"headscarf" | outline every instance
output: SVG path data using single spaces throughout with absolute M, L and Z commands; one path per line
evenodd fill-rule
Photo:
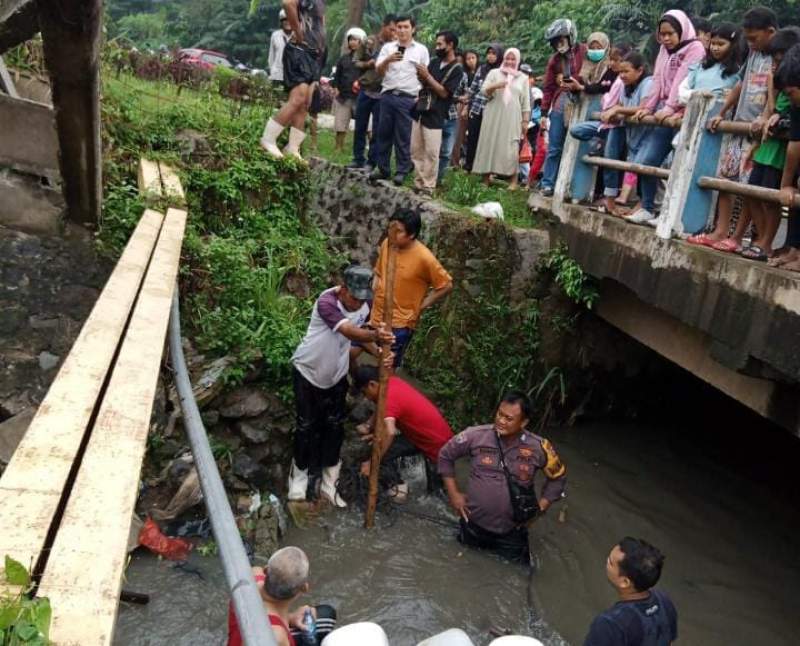
M 591 84 L 599 83 L 609 68 L 609 60 L 610 40 L 607 34 L 600 32 L 593 32 L 586 41 L 588 47 L 591 42 L 596 42 L 600 43 L 605 52 L 605 56 L 601 61 L 596 63 L 589 60 L 588 55 L 585 56 L 579 74 L 584 83 Z
M 479 69 L 481 74 L 481 78 L 485 79 L 490 70 L 500 67 L 504 58 L 505 48 L 499 43 L 492 43 L 485 49 L 486 53 L 490 50 L 494 51 L 496 55 L 496 62 L 493 64 L 489 64 L 488 61 L 484 62 Z
M 351 27 L 346 33 L 346 39 L 349 40 L 349 38 L 354 37 L 358 39 L 362 42 L 366 41 L 367 36 L 366 32 L 362 29 L 358 27 Z
M 500 71 L 506 75 L 505 86 L 503 90 L 503 101 L 505 105 L 508 105 L 511 101 L 513 97 L 511 86 L 515 80 L 521 73 L 519 70 L 521 59 L 521 54 L 518 48 L 510 48 L 505 51 Z M 515 54 L 516 64 L 512 67 L 505 64 L 505 56 L 510 53 Z

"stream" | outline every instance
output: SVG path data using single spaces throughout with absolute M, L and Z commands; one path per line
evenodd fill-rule
M 384 626 L 393 646 L 412 646 L 422 639 L 452 626 L 464 629 L 479 646 L 488 644 L 491 625 L 537 637 L 549 646 L 580 645 L 593 615 L 614 603 L 614 592 L 606 581 L 605 560 L 611 545 L 627 534 L 648 539 L 667 555 L 660 587 L 670 593 L 679 611 L 679 643 L 706 646 L 794 645 L 800 628 L 795 589 L 800 576 L 800 555 L 798 551 L 800 487 L 794 474 L 800 454 L 800 441 L 738 409 L 731 419 L 699 419 L 685 425 L 644 423 L 594 423 L 547 431 L 569 469 L 568 497 L 534 527 L 532 545 L 538 556 L 538 570 L 531 576 L 526 568 L 502 562 L 491 555 L 463 549 L 454 539 L 454 521 L 441 498 L 424 495 L 421 467 L 408 474 L 413 494 L 409 504 L 392 513 L 379 513 L 376 531 L 365 532 L 360 511 L 327 512 L 315 528 L 289 530 L 284 543 L 302 546 L 311 556 L 311 592 L 306 601 L 333 603 L 343 623 L 372 619 Z M 128 570 L 126 588 L 152 595 L 148 606 L 121 605 L 114 644 L 124 645 L 187 644 L 225 644 L 227 596 L 218 558 L 193 556 L 190 564 L 202 572 L 204 579 L 150 556 L 136 553 Z

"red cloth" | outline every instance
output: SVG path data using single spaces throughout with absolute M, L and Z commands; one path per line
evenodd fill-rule
M 541 171 L 546 157 L 547 147 L 544 136 L 544 132 L 540 130 L 537 139 L 537 146 L 534 158 L 532 162 L 529 174 L 529 185 L 533 185 L 537 176 Z
M 392 376 L 389 381 L 386 399 L 386 417 L 394 418 L 398 428 L 409 441 L 435 463 L 438 461 L 439 452 L 442 446 L 453 437 L 451 428 L 438 409 L 431 401 L 405 381 L 398 377 Z
M 556 82 L 558 75 L 563 73 L 563 68 L 562 55 L 554 53 L 548 61 L 545 72 L 545 79 L 543 85 L 542 115 L 546 117 L 550 109 L 563 91 Z M 572 49 L 572 60 L 570 68 L 572 78 L 578 78 L 583 64 L 587 49 L 586 45 L 582 43 Z
M 229 604 L 228 617 L 228 639 L 227 646 L 243 646 L 243 640 L 240 632 L 238 626 L 235 613 L 232 604 Z M 273 626 L 281 626 L 287 633 L 290 646 L 296 646 L 296 643 L 289 629 L 280 617 L 272 614 L 268 614 L 269 623 Z
M 138 539 L 139 544 L 148 548 L 153 552 L 171 560 L 180 561 L 185 561 L 194 544 L 183 538 L 178 538 L 168 537 L 163 534 L 157 524 L 148 516 L 140 531 Z

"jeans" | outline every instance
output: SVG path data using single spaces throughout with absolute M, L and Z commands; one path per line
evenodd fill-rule
M 626 139 L 626 132 L 625 127 L 617 127 L 609 130 L 608 136 L 606 141 L 604 157 L 607 159 L 618 160 L 622 160 L 624 155 Z M 620 190 L 620 185 L 621 171 L 604 167 L 603 171 L 604 195 L 607 197 L 618 197 Z
M 412 165 L 410 153 L 411 132 L 413 123 L 412 112 L 416 103 L 414 98 L 403 96 L 399 96 L 386 92 L 381 95 L 380 117 L 377 131 L 374 127 L 374 141 L 376 148 L 376 165 L 385 175 L 389 175 L 391 170 L 391 153 L 393 145 L 395 151 L 396 173 L 405 176 L 411 171 Z
M 390 446 L 384 455 L 380 466 L 379 479 L 381 487 L 385 489 L 401 483 L 402 479 L 397 461 L 400 457 L 409 457 L 414 456 L 420 453 L 419 449 L 408 440 L 405 436 L 401 434 L 395 437 Z
M 543 169 L 543 176 L 541 182 L 541 188 L 553 189 L 558 175 L 563 148 L 567 130 L 563 111 L 554 111 L 549 114 L 549 138 L 547 154 Z
M 595 137 L 599 136 L 600 132 L 599 128 L 602 123 L 599 121 L 584 121 L 576 124 L 570 128 L 570 134 L 575 138 L 581 141 L 588 141 Z
M 438 164 L 437 184 L 440 184 L 449 165 L 458 129 L 459 119 L 448 120 L 444 121 L 442 132 L 441 145 Z
M 297 369 L 293 367 L 293 385 L 295 397 L 296 417 L 296 425 L 294 439 L 294 459 L 298 468 L 315 470 L 324 467 L 335 466 L 338 462 L 344 435 L 344 422 L 346 415 L 346 397 L 348 389 L 348 382 L 346 376 L 331 388 L 325 389 L 318 388 L 305 379 Z
M 375 134 L 378 125 L 380 112 L 380 99 L 369 96 L 362 90 L 357 96 L 355 112 L 355 127 L 353 145 L 353 163 L 360 165 L 368 164 L 376 166 L 375 144 L 376 139 Z M 373 142 L 369 147 L 368 155 L 365 159 L 365 153 L 370 115 L 372 118 Z
M 402 364 L 405 352 L 409 344 L 414 333 L 414 330 L 410 328 L 393 328 L 392 332 L 395 338 L 395 341 L 390 350 L 394 353 L 394 367 L 399 368 Z
M 671 150 L 675 132 L 672 128 L 662 127 L 655 127 L 642 144 L 641 148 L 637 152 L 630 160 L 636 163 L 656 167 L 660 167 Z M 639 188 L 641 195 L 642 208 L 652 213 L 654 209 L 656 195 L 658 188 L 658 177 L 641 175 L 639 179 Z

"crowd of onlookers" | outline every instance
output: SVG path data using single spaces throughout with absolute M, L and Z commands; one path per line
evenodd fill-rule
M 413 171 L 415 191 L 431 196 L 450 167 L 481 175 L 487 184 L 495 178 L 505 178 L 509 190 L 534 187 L 547 197 L 553 194 L 567 136 L 589 141 L 591 154 L 647 166 L 669 168 L 683 112 L 694 91 L 713 95 L 722 102 L 720 113 L 705 126 L 714 131 L 723 118 L 751 124 L 749 135 L 730 136 L 723 148 L 718 173 L 721 178 L 780 191 L 785 206 L 790 206 L 796 187 L 800 140 L 798 82 L 800 27 L 779 27 L 775 13 L 767 7 L 754 7 L 744 15 L 740 25 L 689 17 L 681 10 L 666 11 L 656 26 L 658 53 L 653 65 L 645 54 L 627 43 L 612 43 L 608 35 L 598 31 L 581 40 L 571 19 L 554 20 L 544 35 L 552 51 L 543 74 L 538 76 L 516 48 L 494 43 L 482 51 L 460 49 L 459 36 L 448 30 L 437 33 L 433 56 L 415 38 L 416 24 L 411 16 L 386 16 L 379 33 L 369 36 L 357 26 L 347 31 L 348 50 L 337 60 L 333 76 L 336 147 L 342 151 L 352 118 L 355 124 L 352 167 L 365 170 L 371 179 L 391 179 L 400 186 Z M 784 209 L 778 204 L 720 192 L 715 215 L 706 232 L 690 236 L 687 242 L 800 271 L 800 224 L 791 211 L 784 246 L 774 249 Z M 656 226 L 663 182 L 656 176 L 605 168 L 597 175 L 597 207 L 631 222 Z M 600 119 L 574 123 L 572 117 L 582 95 L 598 95 L 601 107 Z

